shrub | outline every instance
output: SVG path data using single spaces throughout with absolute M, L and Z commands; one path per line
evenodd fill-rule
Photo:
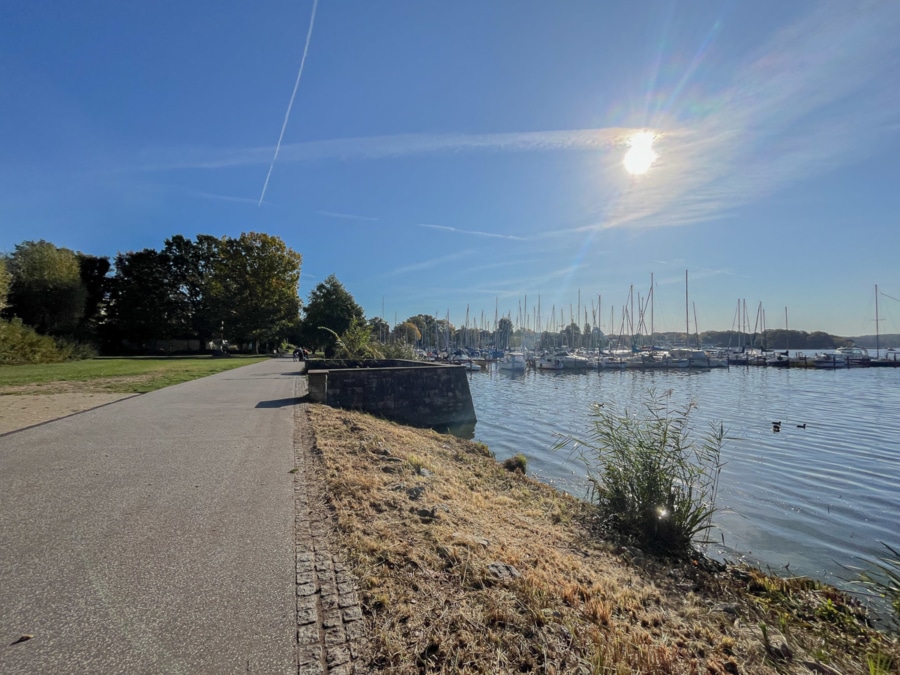
M 698 445 L 691 440 L 690 415 L 697 405 L 692 402 L 680 408 L 669 408 L 670 391 L 661 397 L 651 390 L 642 405 L 643 415 L 639 416 L 597 403 L 592 406 L 590 430 L 585 440 L 562 434 L 554 449 L 567 448 L 585 464 L 590 487 L 589 500 L 595 504 L 605 524 L 613 534 L 648 551 L 672 555 L 690 554 L 697 537 L 711 528 L 721 463 L 720 454 L 726 437 L 722 424 L 712 424 Z
M 503 466 L 507 471 L 514 472 L 518 472 L 525 474 L 527 470 L 527 458 L 522 454 L 520 453 L 503 461 Z
M 360 319 L 354 319 L 348 329 L 341 336 L 329 328 L 322 326 L 318 328 L 331 334 L 336 341 L 335 357 L 341 359 L 367 359 L 380 358 L 381 354 L 378 348 L 372 341 L 371 327 L 364 321 Z
M 11 365 L 20 364 L 51 363 L 65 361 L 68 355 L 66 351 L 59 348 L 53 338 L 39 334 L 32 328 L 23 324 L 20 319 L 15 318 L 11 320 L 0 320 L 0 364 Z
M 396 359 L 415 360 L 418 358 L 413 345 L 402 341 L 396 341 L 380 345 L 380 349 L 383 356 L 388 359 Z

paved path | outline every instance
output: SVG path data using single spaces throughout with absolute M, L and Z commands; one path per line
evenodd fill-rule
M 0 438 L 0 673 L 297 673 L 297 625 L 293 421 L 298 365 L 286 359 L 274 359 L 130 399 Z M 22 635 L 33 635 L 33 639 L 13 644 Z

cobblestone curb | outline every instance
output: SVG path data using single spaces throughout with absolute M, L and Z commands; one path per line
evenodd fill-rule
M 348 675 L 365 672 L 361 656 L 365 643 L 365 628 L 355 580 L 346 569 L 338 556 L 330 554 L 327 540 L 331 526 L 331 515 L 321 492 L 321 482 L 315 480 L 319 458 L 314 451 L 314 437 L 308 416 L 308 403 L 296 405 L 294 442 L 295 452 L 295 489 L 298 670 L 299 675 Z

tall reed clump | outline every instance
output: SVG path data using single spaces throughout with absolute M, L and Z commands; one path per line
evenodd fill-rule
M 900 551 L 883 542 L 882 543 L 889 553 L 881 558 L 879 563 L 870 569 L 859 572 L 859 580 L 888 602 L 893 612 L 892 623 L 895 630 L 900 634 Z
M 590 488 L 589 498 L 596 506 L 603 522 L 612 535 L 653 553 L 678 556 L 691 554 L 694 543 L 707 543 L 700 536 L 712 527 L 725 433 L 722 423 L 712 424 L 698 442 L 693 441 L 690 425 L 691 414 L 697 405 L 692 402 L 680 407 L 670 405 L 671 391 L 659 395 L 651 389 L 642 403 L 640 416 L 599 402 L 591 407 L 589 431 L 584 439 L 562 434 L 554 449 L 567 449 L 585 465 Z

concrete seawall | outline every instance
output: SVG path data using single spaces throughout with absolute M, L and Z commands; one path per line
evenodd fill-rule
M 335 407 L 363 411 L 405 424 L 422 427 L 436 427 L 475 424 L 476 418 L 465 369 L 461 366 L 398 360 L 339 361 L 312 360 L 307 365 L 309 400 Z

